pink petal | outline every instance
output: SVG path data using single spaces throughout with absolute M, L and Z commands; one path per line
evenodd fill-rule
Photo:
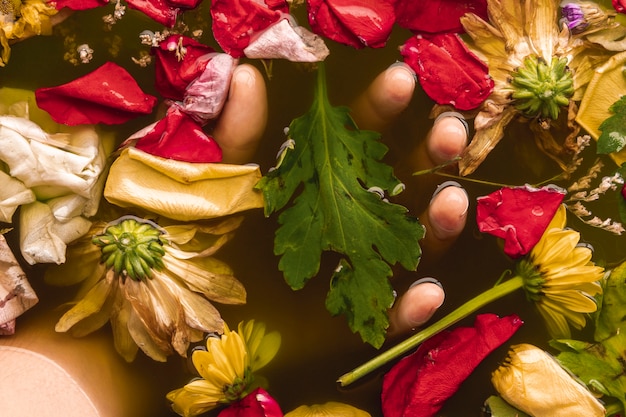
M 420 35 L 410 38 L 401 48 L 401 53 L 405 61 L 417 74 L 421 85 L 425 92 L 438 104 L 449 104 L 460 110 L 470 110 L 479 106 L 493 91 L 494 83 L 489 75 L 488 66 L 470 51 L 457 34 L 440 34 L 438 35 L 425 36 Z
M 262 388 L 258 388 L 239 401 L 232 404 L 218 414 L 218 417 L 283 417 L 283 414 L 277 402 Z
M 477 221 L 479 230 L 504 239 L 504 252 L 512 258 L 517 258 L 530 252 L 541 237 L 562 202 L 566 192 L 561 188 L 554 186 L 546 186 L 539 189 L 527 186 L 511 188 L 506 187 L 488 195 L 477 198 Z
M 168 27 L 172 27 L 175 25 L 179 10 L 176 6 L 171 4 L 165 0 L 125 0 L 130 8 L 138 10 L 142 12 L 147 16 L 161 24 Z
M 447 400 L 457 391 L 459 386 L 473 371 L 483 359 L 512 336 L 523 323 L 516 314 L 501 318 L 493 314 L 477 315 L 474 327 L 458 327 L 451 331 L 445 331 L 434 336 L 425 342 L 412 354 L 399 361 L 384 377 L 381 397 L 384 417 L 434 417 Z
M 426 1 L 397 1 L 395 11 L 397 17 L 396 21 L 399 26 L 416 32 L 427 33 L 462 32 L 463 28 L 460 22 L 460 18 L 466 13 L 473 13 L 479 16 L 485 20 L 488 20 L 487 11 L 487 0 L 430 0 Z
M 165 158 L 188 162 L 197 162 L 202 163 L 221 162 L 222 154 L 218 144 L 204 133 L 201 126 L 188 115 L 182 112 L 178 105 L 172 105 L 168 110 L 165 117 L 155 124 L 151 130 L 137 140 L 135 144 L 136 148 L 153 155 Z
M 159 46 L 151 49 L 156 58 L 155 63 L 155 86 L 157 90 L 162 96 L 178 101 L 182 101 L 188 85 L 202 73 L 210 59 L 216 54 L 212 48 L 197 41 L 191 38 L 179 35 L 172 35 L 160 42 Z M 176 50 L 181 47 L 186 51 L 181 60 L 177 57 Z
M 244 56 L 243 50 L 248 46 L 253 35 L 262 31 L 288 14 L 288 4 L 284 1 L 268 0 L 264 2 L 260 0 L 213 0 L 211 8 L 212 27 L 214 38 L 225 52 L 236 58 Z
M 92 72 L 61 86 L 40 88 L 35 91 L 36 100 L 38 106 L 48 112 L 57 123 L 69 125 L 92 124 L 121 124 L 140 115 L 150 114 L 157 101 L 156 97 L 144 93 L 129 73 L 123 68 L 112 62 L 108 62 Z
M 380 0 L 376 1 L 362 0 L 308 0 L 307 4 L 309 24 L 314 33 L 355 48 L 362 48 L 366 46 L 374 48 L 384 47 L 391 33 L 396 17 L 394 9 L 395 0 Z

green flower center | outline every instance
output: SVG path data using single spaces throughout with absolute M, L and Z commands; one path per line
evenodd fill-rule
M 254 387 L 252 384 L 254 377 L 248 368 L 244 371 L 244 376 L 235 378 L 232 384 L 225 386 L 223 390 L 225 398 L 225 403 L 230 404 L 240 400 L 248 394 Z
M 569 100 L 574 92 L 572 75 L 567 66 L 567 58 L 561 58 L 553 57 L 550 63 L 536 56 L 529 56 L 524 61 L 523 65 L 513 73 L 511 83 L 514 90 L 511 96 L 514 101 L 514 106 L 528 117 L 538 117 L 556 120 L 559 114 L 560 108 L 569 104 Z
M 527 299 L 532 302 L 537 302 L 543 294 L 543 286 L 545 281 L 535 264 L 526 259 L 521 259 L 516 266 L 516 275 L 521 276 L 523 280 L 523 288 L 526 294 Z
M 157 225 L 149 221 L 130 216 L 126 216 L 121 218 L 115 223 L 108 226 L 102 234 L 93 237 L 92 243 L 100 247 L 102 254 L 102 260 L 108 268 L 112 268 L 118 277 L 128 277 L 137 281 L 144 280 L 153 276 L 153 270 L 161 270 L 164 266 L 162 258 L 165 253 L 161 236 L 163 232 Z

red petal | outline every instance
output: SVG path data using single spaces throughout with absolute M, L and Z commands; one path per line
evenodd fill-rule
M 48 2 L 55 5 L 54 6 L 57 10 L 61 10 L 62 8 L 66 7 L 72 10 L 86 10 L 107 5 L 110 2 L 107 0 L 56 0 L 58 1 Z
M 273 0 L 269 4 L 276 8 L 270 8 L 267 1 L 264 3 L 260 0 L 214 0 L 211 7 L 212 27 L 214 38 L 225 52 L 236 58 L 243 57 L 243 50 L 248 46 L 251 37 L 281 19 L 286 17 L 288 10 L 287 4 Z
M 396 13 L 398 26 L 417 32 L 435 33 L 454 32 L 462 32 L 463 28 L 460 22 L 460 18 L 466 13 L 473 13 L 479 16 L 485 20 L 488 20 L 487 9 L 487 0 L 430 0 L 426 1 L 398 1 L 396 4 Z
M 169 4 L 166 0 L 127 0 L 127 3 L 130 8 L 138 10 L 142 12 L 147 16 L 159 23 L 168 27 L 172 27 L 175 25 L 177 16 L 179 12 L 178 8 Z
M 398 362 L 384 377 L 382 393 L 382 408 L 385 417 L 432 417 L 443 407 L 445 401 L 455 393 L 460 385 L 473 371 L 483 359 L 512 336 L 523 323 L 519 317 L 515 315 L 499 318 L 493 314 L 483 314 L 476 317 L 474 327 L 461 327 L 439 333 L 422 344 L 417 351 Z
M 419 35 L 411 38 L 401 47 L 401 53 L 405 61 L 417 74 L 421 85 L 425 92 L 435 101 L 439 104 L 450 104 L 461 110 L 470 110 L 479 106 L 490 94 L 495 86 L 489 75 L 487 65 L 470 51 L 458 35 L 454 34 L 439 34 L 441 35 L 423 36 Z
M 188 115 L 182 112 L 177 105 L 172 105 L 168 110 L 165 117 L 156 123 L 153 128 L 136 142 L 135 147 L 143 151 L 159 157 L 188 162 L 197 162 L 202 163 L 221 162 L 222 154 L 218 144 L 204 133 L 201 126 Z
M 519 257 L 529 253 L 541 237 L 562 202 L 565 195 L 565 190 L 552 186 L 548 186 L 538 189 L 527 186 L 511 188 L 503 188 L 491 194 L 477 198 L 477 221 L 479 230 L 504 239 L 504 252 L 513 258 Z
M 148 95 L 143 92 L 129 73 L 123 68 L 112 62 L 108 62 L 89 74 L 57 87 L 41 88 L 35 91 L 37 105 L 48 112 L 57 123 L 69 125 L 92 124 L 121 124 L 140 115 L 150 114 L 157 100 L 154 96 Z
M 178 101 L 182 101 L 184 97 L 185 91 L 190 83 L 198 77 L 204 70 L 214 51 L 211 47 L 200 43 L 193 39 L 179 35 L 172 35 L 161 42 L 158 47 L 153 48 L 153 52 L 156 58 L 155 67 L 155 86 L 158 92 L 164 97 Z M 185 53 L 182 60 L 179 60 L 176 54 L 176 48 L 181 44 L 185 49 Z
M 261 388 L 257 388 L 238 402 L 232 404 L 218 414 L 218 417 L 283 417 L 283 414 L 278 404 L 266 391 Z
M 179 7 L 185 9 L 194 9 L 203 1 L 201 0 L 168 0 L 167 3 L 172 7 Z
M 615 10 L 620 13 L 626 13 L 626 0 L 612 0 L 612 4 Z
M 626 184 L 624 184 L 623 188 L 622 186 L 621 194 L 624 199 L 626 199 Z
M 312 31 L 317 34 L 333 40 L 337 42 L 357 48 L 367 47 L 378 48 L 384 47 L 393 27 L 396 17 L 394 9 L 395 0 L 379 0 L 374 2 L 369 0 L 309 0 L 307 4 L 308 18 Z

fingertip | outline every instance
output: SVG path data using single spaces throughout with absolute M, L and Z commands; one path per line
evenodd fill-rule
M 434 165 L 438 165 L 454 159 L 461 154 L 467 145 L 468 139 L 468 128 L 466 122 L 461 117 L 445 115 L 445 117 L 441 117 L 436 120 L 427 139 L 427 151 Z
M 383 90 L 384 98 L 388 103 L 388 107 L 391 112 L 397 112 L 402 110 L 408 106 L 412 98 L 416 84 L 416 76 L 414 71 L 405 63 L 399 62 L 390 66 L 383 74 Z
M 469 198 L 467 192 L 457 183 L 453 181 L 449 181 L 440 185 L 434 193 L 427 213 L 429 230 L 426 232 L 431 234 L 431 240 L 437 240 L 443 242 L 455 239 L 465 227 L 469 205 Z
M 443 303 L 445 299 L 445 293 L 441 284 L 436 280 L 432 278 L 427 278 L 416 281 L 398 301 L 391 316 L 393 333 L 400 333 L 421 326 L 431 319 L 432 316 Z

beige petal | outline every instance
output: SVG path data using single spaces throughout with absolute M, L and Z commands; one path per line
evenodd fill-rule
M 115 299 L 115 303 L 111 317 L 111 324 L 115 348 L 118 353 L 128 362 L 132 362 L 135 358 L 138 350 L 138 346 L 130 333 L 128 324 L 132 308 L 129 302 L 122 297 L 120 293 L 117 293 Z
M 56 324 L 55 329 L 58 332 L 66 332 L 75 324 L 84 318 L 96 313 L 100 310 L 105 303 L 108 297 L 111 296 L 111 285 L 105 280 L 101 280 L 88 292 L 86 296 L 79 301 L 76 305 L 63 315 Z
M 0 170 L 0 198 L 0 222 L 8 223 L 12 223 L 12 218 L 17 208 L 21 205 L 30 203 L 35 201 L 35 194 L 20 181 L 12 177 L 3 171 Z
M 220 217 L 251 209 L 264 207 L 262 193 L 254 189 L 255 184 L 261 179 L 260 167 L 253 165 L 235 165 L 216 163 L 189 163 L 156 157 L 133 148 L 126 148 L 112 165 L 105 187 L 104 194 L 107 200 L 122 207 L 139 207 L 172 219 L 188 221 Z
M 167 356 L 173 352 L 168 342 L 157 338 L 141 320 L 137 314 L 131 308 L 128 320 L 128 329 L 129 333 L 136 344 L 144 353 L 155 361 L 164 362 L 167 360 Z
M 547 63 L 551 62 L 554 51 L 555 44 L 558 34 L 556 22 L 557 22 L 557 3 L 553 0 L 529 0 L 525 2 L 526 32 L 536 55 L 543 58 Z

